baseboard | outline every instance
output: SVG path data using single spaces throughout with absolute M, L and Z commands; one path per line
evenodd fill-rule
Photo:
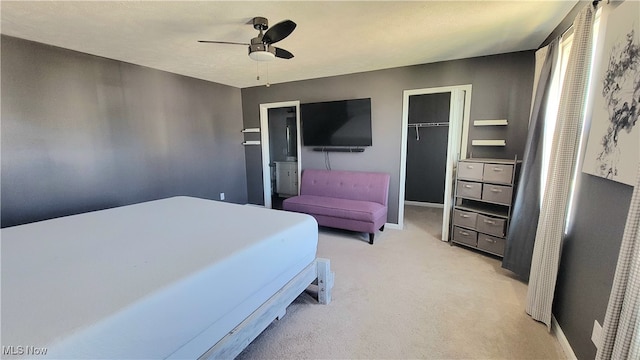
M 423 207 L 436 208 L 444 208 L 444 206 L 443 204 L 433 203 L 423 202 L 413 201 L 409 201 L 405 200 L 404 204 L 406 205 Z
M 397 230 L 402 230 L 402 227 L 399 226 L 399 224 L 391 223 L 385 223 L 385 228 Z
M 552 314 L 552 331 L 558 340 L 567 358 L 571 360 L 578 360 L 571 346 L 558 323 L 555 317 Z

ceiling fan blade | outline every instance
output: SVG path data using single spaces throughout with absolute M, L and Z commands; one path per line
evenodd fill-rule
M 198 42 L 203 43 L 209 43 L 224 44 L 239 45 L 243 45 L 247 46 L 251 44 L 245 43 L 234 42 L 220 41 L 214 41 L 202 40 L 198 40 Z
M 280 22 L 269 28 L 263 36 L 263 42 L 268 44 L 272 44 L 282 40 L 291 34 L 296 27 L 296 23 L 290 20 L 285 20 Z
M 290 59 L 294 57 L 294 55 L 290 52 L 286 50 L 277 47 L 273 47 L 275 48 L 275 56 L 279 58 L 288 59 Z

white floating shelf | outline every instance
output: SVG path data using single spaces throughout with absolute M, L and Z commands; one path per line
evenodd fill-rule
M 472 146 L 506 146 L 506 141 L 504 140 L 472 140 Z
M 243 133 L 258 133 L 260 132 L 260 128 L 247 128 L 240 131 Z
M 498 119 L 496 120 L 474 120 L 474 126 L 504 126 L 508 125 L 508 121 L 505 119 Z
M 242 144 L 246 146 L 249 145 L 259 145 L 262 143 L 258 140 L 255 140 L 251 141 L 244 141 Z

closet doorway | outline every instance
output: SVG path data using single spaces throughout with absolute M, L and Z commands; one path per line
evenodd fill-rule
M 406 170 L 405 193 L 405 204 L 410 205 L 443 208 L 444 204 L 444 198 L 448 137 L 450 114 L 451 92 L 414 95 L 409 97 Z
M 282 200 L 287 197 L 297 195 L 299 191 L 299 183 L 301 172 L 300 150 L 301 146 L 299 112 L 299 101 L 284 102 L 264 104 L 260 104 L 260 122 L 264 202 L 265 207 L 281 209 Z
M 448 241 L 449 233 L 449 221 L 452 205 L 454 169 L 458 159 L 466 157 L 471 93 L 471 85 L 463 85 L 449 87 L 409 90 L 404 91 L 403 98 L 402 141 L 399 201 L 399 228 L 404 226 L 404 205 L 408 204 L 441 207 L 443 212 L 442 241 Z

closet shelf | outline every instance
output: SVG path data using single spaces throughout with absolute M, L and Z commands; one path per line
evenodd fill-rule
M 408 126 L 417 128 L 420 127 L 434 127 L 445 126 L 449 126 L 449 122 L 433 122 L 431 123 L 409 123 Z

